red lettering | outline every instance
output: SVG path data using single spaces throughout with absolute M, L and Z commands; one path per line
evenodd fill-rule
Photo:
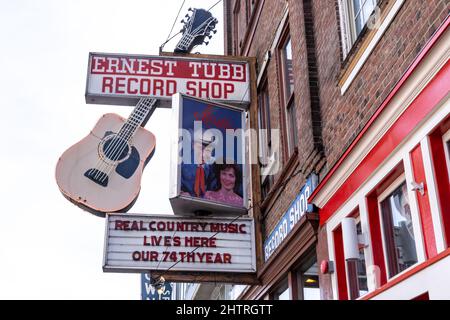
M 120 220 L 116 220 L 115 223 L 115 230 L 123 230 L 123 222 Z
M 227 253 L 224 253 L 223 256 L 223 263 L 227 263 L 231 264 L 231 254 Z
M 245 224 L 241 224 L 239 227 L 239 232 L 245 234 L 247 233 L 245 229 L 246 225 Z
M 150 254 L 150 261 L 158 261 L 158 252 L 154 251 L 151 251 Z
M 158 80 L 154 80 L 153 85 L 153 95 L 157 95 L 163 96 L 164 94 L 164 82 L 161 80 L 160 80 L 156 79 Z M 157 91 L 161 92 L 158 94 Z
M 167 80 L 166 85 L 166 96 L 171 96 L 177 92 L 177 82 L 173 80 Z
M 150 93 L 150 79 L 142 79 L 140 82 L 140 93 L 144 95 L 149 95 Z
M 186 86 L 186 93 L 189 95 L 193 96 L 197 96 L 196 86 L 196 82 L 192 81 L 187 81 Z
M 211 97 L 217 99 L 221 97 L 222 95 L 222 85 L 219 83 L 212 83 L 211 86 Z
M 117 77 L 115 83 L 115 93 L 120 94 L 125 94 L 125 89 L 124 91 L 125 86 L 125 82 L 126 78 L 122 77 Z
M 198 85 L 198 97 L 201 97 L 199 98 L 205 97 L 205 98 L 209 96 L 209 83 L 205 83 L 199 82 Z
M 167 246 L 171 246 L 171 237 L 169 236 L 165 236 L 164 239 L 164 245 Z
M 131 230 L 134 231 L 139 231 L 138 221 L 137 223 L 137 221 L 133 221 L 132 223 Z
M 133 251 L 132 257 L 134 261 L 139 261 L 141 259 L 141 255 L 139 251 L 135 251 L 134 253 Z
M 199 262 L 203 262 L 203 259 L 205 255 L 205 253 L 197 253 L 197 257 L 199 258 Z
M 130 226 L 129 228 L 130 221 L 123 221 L 123 229 L 121 230 L 130 231 Z
M 130 94 L 138 94 L 138 90 L 137 88 L 133 89 L 131 89 L 132 85 L 132 82 L 137 83 L 139 82 L 138 79 L 134 78 L 129 78 L 127 82 L 127 93 Z
M 111 77 L 103 77 L 102 86 L 102 93 L 113 93 L 113 87 L 114 79 Z M 108 88 L 108 92 L 107 90 Z
M 175 246 L 179 246 L 181 245 L 181 241 L 180 237 L 177 236 L 173 238 L 173 245 Z
M 219 254 L 216 254 L 214 261 L 214 263 L 223 263 L 222 259 L 222 255 L 218 253 Z
M 206 263 L 213 263 L 212 257 L 212 253 L 206 253 Z
M 230 83 L 225 83 L 224 88 L 224 98 L 227 99 L 229 95 L 230 94 L 234 92 L 235 91 L 234 86 L 234 84 Z

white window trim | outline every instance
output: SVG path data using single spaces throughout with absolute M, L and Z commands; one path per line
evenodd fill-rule
M 340 224 L 343 218 L 345 218 L 351 210 L 355 208 L 360 203 L 365 205 L 360 207 L 360 216 L 367 220 L 367 209 L 366 198 L 370 193 L 403 159 L 403 155 L 409 155 L 409 152 L 440 123 L 450 114 L 450 96 L 446 96 L 438 105 L 434 110 L 421 125 L 417 126 L 411 134 L 409 139 L 390 155 L 385 161 L 372 175 L 336 212 L 326 223 L 329 260 L 335 261 L 335 250 L 333 232 Z M 338 296 L 337 279 L 336 272 L 331 276 L 333 296 L 335 300 Z M 370 267 L 373 262 L 373 257 L 371 252 L 370 255 L 371 261 L 368 261 L 366 255 L 366 268 Z M 369 244 L 371 249 L 373 244 L 369 236 Z M 386 273 L 388 282 L 395 278 L 388 278 Z M 369 287 L 369 293 L 372 292 Z M 369 281 L 369 273 L 368 274 L 368 283 Z M 372 283 L 372 275 L 370 277 Z
M 442 138 L 444 146 L 445 151 L 445 155 L 447 167 L 448 173 L 450 178 L 450 159 L 449 148 L 448 150 L 447 144 L 450 140 L 450 130 L 448 130 L 443 136 Z
M 380 40 L 402 6 L 405 0 L 397 0 L 377 30 L 374 36 L 353 69 L 341 88 L 341 95 L 344 95 L 350 86 Z M 349 8 L 346 0 L 339 0 L 340 19 L 343 48 L 344 59 L 348 54 L 353 45 L 350 34 L 351 30 L 349 20 Z
M 444 225 L 442 219 L 442 212 L 440 204 L 440 200 L 438 197 L 436 177 L 434 163 L 431 156 L 432 152 L 430 145 L 429 136 L 426 136 L 421 142 L 421 148 L 423 157 L 425 176 L 427 184 L 429 200 L 434 231 L 436 244 L 437 254 L 447 249 L 446 242 L 446 238 L 444 230 Z M 450 140 L 450 129 L 443 137 L 447 166 L 450 176 L 450 162 L 447 148 L 445 142 Z
M 358 215 L 355 219 L 356 226 L 359 223 L 361 223 L 361 232 L 362 236 L 366 239 L 368 239 L 367 235 L 368 235 L 365 230 L 364 222 L 361 214 L 360 207 L 358 206 L 348 213 L 347 217 L 351 217 L 349 215 L 354 212 L 358 210 Z M 369 250 L 370 252 L 368 242 L 367 245 L 363 250 L 364 252 L 364 262 L 366 266 L 366 270 L 367 284 L 369 283 L 367 268 L 368 264 L 367 253 Z M 346 276 L 347 290 L 347 294 L 349 298 L 350 296 L 350 279 L 347 266 L 347 263 L 345 263 Z M 362 295 L 357 298 L 356 300 L 371 292 L 370 287 L 368 287 L 368 293 Z M 359 279 L 358 281 L 358 287 L 359 285 Z

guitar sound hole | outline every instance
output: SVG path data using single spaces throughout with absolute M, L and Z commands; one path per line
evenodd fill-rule
M 102 152 L 105 158 L 111 161 L 118 162 L 125 160 L 128 156 L 130 151 L 130 147 L 125 139 L 114 137 L 105 141 L 102 145 Z

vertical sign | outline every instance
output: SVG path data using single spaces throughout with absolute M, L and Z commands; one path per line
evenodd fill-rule
M 150 273 L 141 273 L 141 300 L 173 300 L 173 296 L 175 292 L 173 288 L 175 284 L 168 282 L 164 282 L 164 286 L 160 292 L 153 286 L 151 284 Z
M 308 212 L 313 212 L 314 206 L 307 201 L 309 197 L 315 189 L 318 183 L 318 175 L 312 174 L 307 180 L 305 184 L 301 189 L 295 200 L 291 204 L 279 221 L 264 243 L 264 252 L 265 260 L 266 262 L 286 238 L 300 220 L 303 215 Z

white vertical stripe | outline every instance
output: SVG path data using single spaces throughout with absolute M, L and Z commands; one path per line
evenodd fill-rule
M 438 254 L 446 249 L 445 240 L 445 236 L 443 231 L 442 214 L 440 203 L 438 198 L 437 187 L 435 176 L 435 171 L 433 162 L 431 158 L 431 150 L 428 136 L 421 141 L 421 147 L 423 158 L 426 181 L 426 183 L 428 190 L 428 194 L 433 224 L 434 233 L 436 241 L 436 246 Z

